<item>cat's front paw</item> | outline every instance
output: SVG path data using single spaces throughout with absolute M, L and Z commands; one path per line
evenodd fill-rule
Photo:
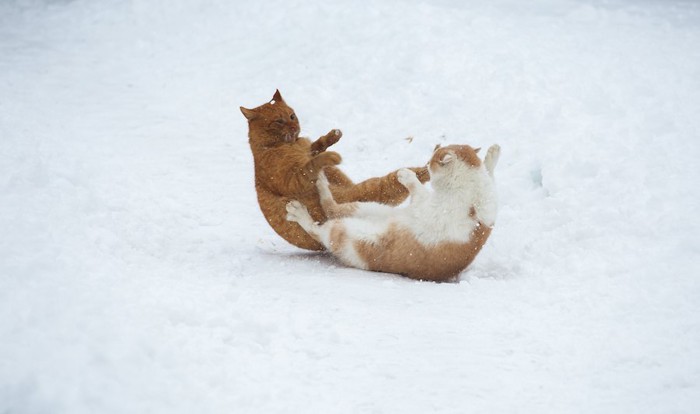
M 400 183 L 406 187 L 415 183 L 415 180 L 417 180 L 416 174 L 411 169 L 403 168 L 397 171 L 397 178 Z
M 325 167 L 334 166 L 340 164 L 343 158 L 336 152 L 330 151 L 321 153 L 314 158 L 314 162 L 319 170 Z
M 311 145 L 311 153 L 314 155 L 324 152 L 329 147 L 337 143 L 342 136 L 342 132 L 338 129 L 334 129 L 322 136 Z
M 286 209 L 287 213 L 286 220 L 299 223 L 304 220 L 305 216 L 309 216 L 308 210 L 306 208 L 302 203 L 297 200 L 292 200 L 286 204 Z
M 331 146 L 338 142 L 342 136 L 342 134 L 341 130 L 337 129 L 333 129 L 323 137 L 325 142 L 324 143 L 326 148 Z
M 500 145 L 496 144 L 490 146 L 487 152 L 487 156 L 495 157 L 497 160 L 500 155 L 501 148 Z

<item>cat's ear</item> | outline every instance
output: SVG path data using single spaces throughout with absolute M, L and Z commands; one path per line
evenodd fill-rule
M 270 101 L 271 103 L 278 102 L 284 102 L 284 101 L 278 89 L 273 96 L 272 100 Z
M 255 111 L 250 109 L 245 108 L 241 106 L 240 109 L 243 115 L 249 120 L 250 120 L 254 119 L 257 115 Z
M 482 149 L 479 147 L 477 148 L 476 149 L 475 147 L 474 152 L 477 153 Z
M 447 152 L 441 156 L 439 160 L 439 164 L 443 166 L 449 164 L 454 159 L 454 155 L 448 152 Z
M 433 152 L 435 152 L 439 149 L 441 148 L 441 144 L 436 144 L 436 146 L 434 148 Z

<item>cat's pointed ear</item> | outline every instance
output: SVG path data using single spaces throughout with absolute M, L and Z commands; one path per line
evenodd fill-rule
M 477 148 L 476 149 L 475 147 L 474 152 L 478 154 L 481 149 L 480 147 Z
M 256 114 L 254 110 L 248 109 L 241 106 L 240 109 L 243 115 L 249 120 L 251 120 L 255 118 L 257 114 Z
M 278 102 L 284 102 L 284 101 L 278 89 L 273 96 L 272 100 L 270 101 L 271 103 Z
M 439 149 L 441 148 L 441 144 L 436 144 L 436 146 L 434 148 L 433 152 L 435 152 Z
M 449 164 L 454 159 L 454 155 L 448 152 L 441 156 L 439 160 L 439 164 L 443 166 Z

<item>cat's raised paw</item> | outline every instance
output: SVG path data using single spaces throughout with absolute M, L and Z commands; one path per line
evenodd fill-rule
M 406 168 L 403 168 L 397 171 L 397 178 L 400 183 L 406 187 L 407 187 L 413 183 L 417 178 L 415 172 L 411 170 Z
M 423 184 L 429 181 L 430 181 L 430 175 L 428 170 L 427 167 L 414 167 L 409 169 L 414 172 L 415 172 L 416 176 L 420 182 L 421 183 Z
M 499 144 L 493 144 L 488 150 L 486 155 L 484 159 L 484 163 L 489 174 L 493 176 L 494 171 L 495 167 L 498 162 L 500 155 L 501 150 Z
M 492 144 L 494 145 L 490 146 L 487 152 L 487 156 L 491 155 L 493 157 L 498 158 L 501 150 L 500 145 L 496 144 Z
M 341 130 L 337 129 L 332 129 L 325 137 L 326 143 L 326 147 L 333 145 L 339 141 L 342 136 L 342 134 Z

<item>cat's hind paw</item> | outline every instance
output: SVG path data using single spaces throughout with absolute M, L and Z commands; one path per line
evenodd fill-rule
M 296 222 L 300 224 L 312 221 L 307 209 L 302 203 L 296 200 L 292 200 L 286 204 L 287 217 L 286 217 L 288 221 Z

